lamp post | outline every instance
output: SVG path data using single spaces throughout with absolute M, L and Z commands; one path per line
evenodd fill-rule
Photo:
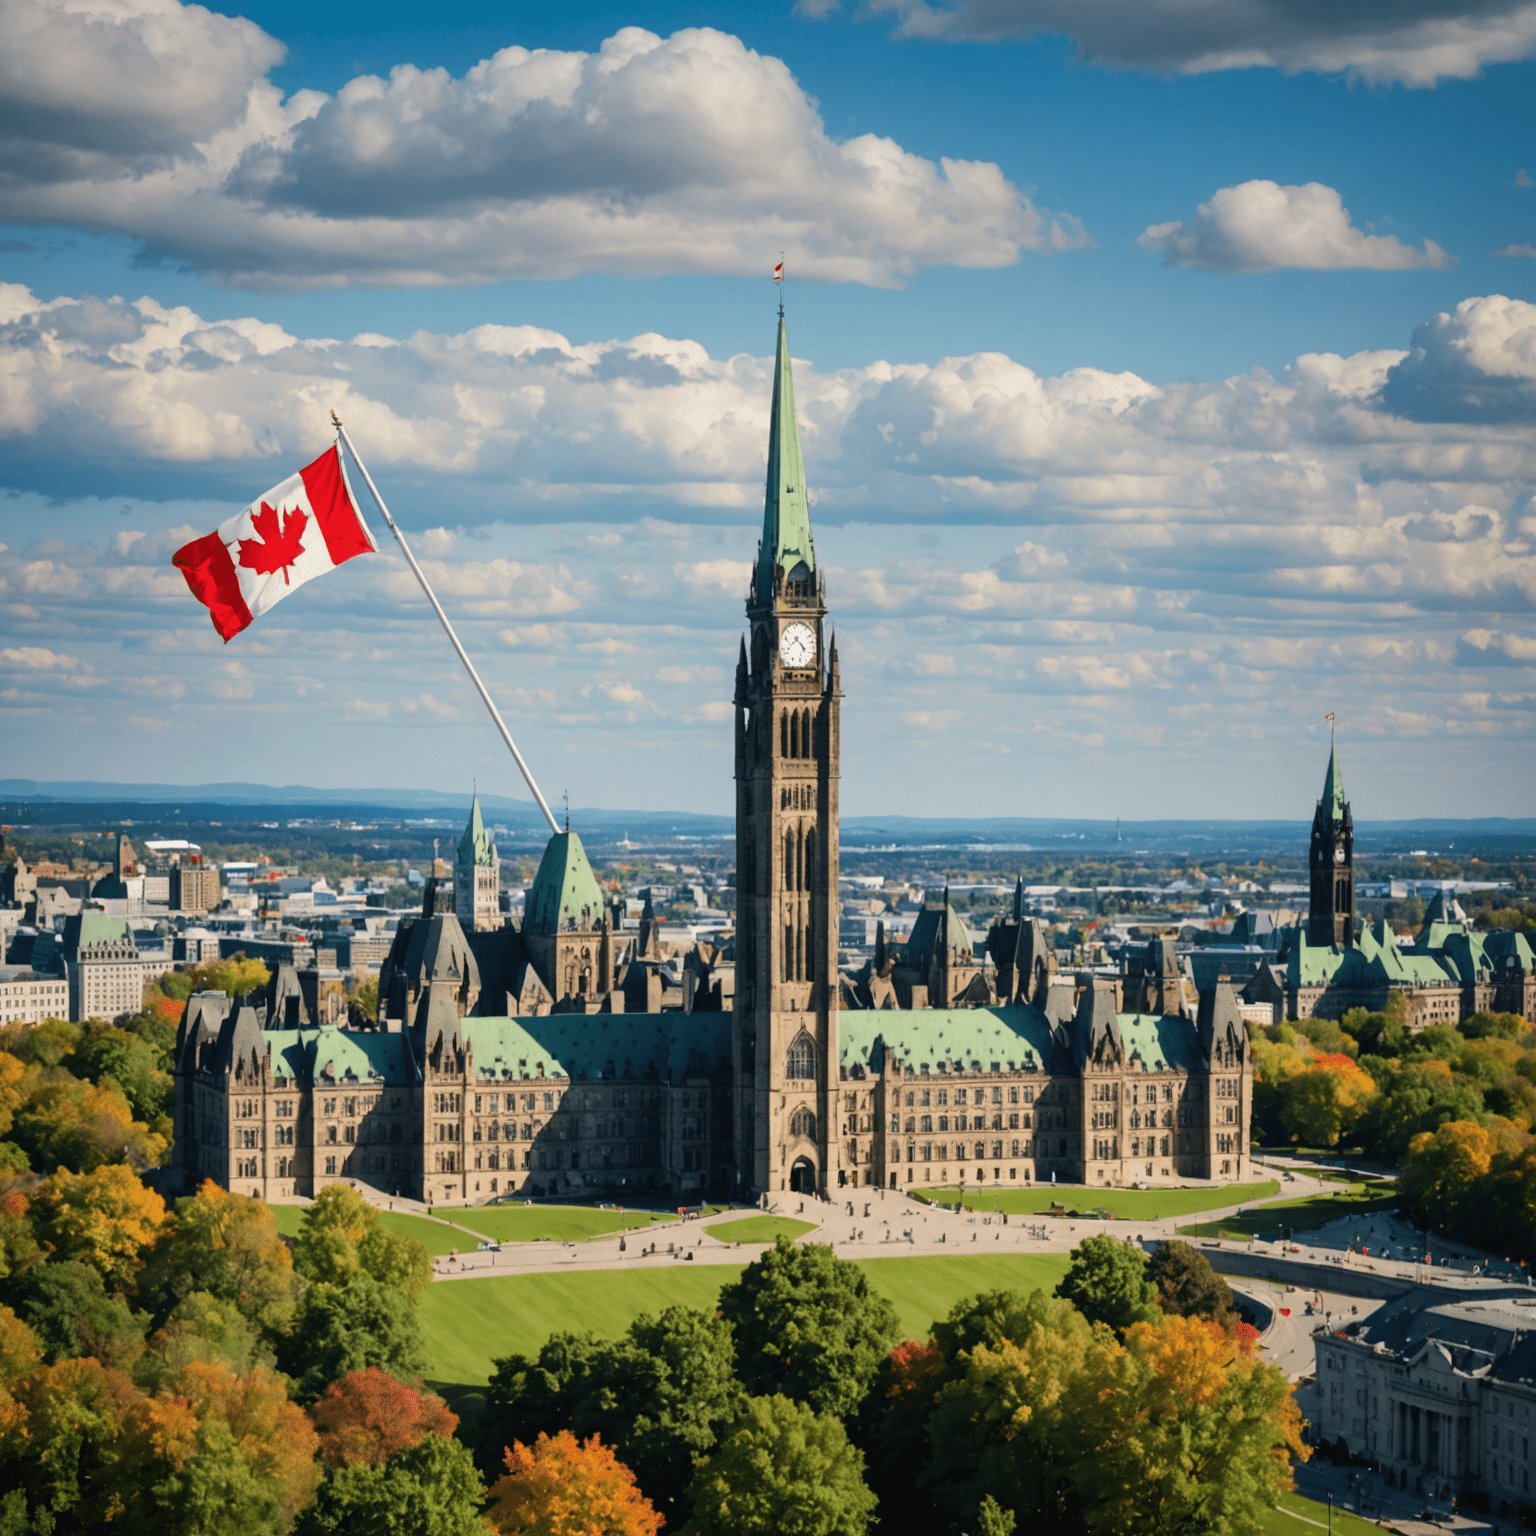
M 1329 1536 L 1331 1536 L 1332 1526 L 1332 1515 L 1333 1511 L 1332 1500 L 1332 1493 L 1330 1489 L 1327 1494 L 1328 1512 L 1328 1530 Z

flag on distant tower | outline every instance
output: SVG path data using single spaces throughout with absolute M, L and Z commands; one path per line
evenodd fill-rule
M 782 283 L 784 262 L 782 260 L 774 267 L 774 281 L 777 283 Z
M 172 558 L 194 596 L 206 606 L 214 626 L 226 643 L 296 588 L 356 556 L 377 551 L 377 545 L 362 518 L 346 480 L 338 446 L 333 446 L 314 462 L 275 487 L 215 531 L 180 548 Z
M 1332 713 L 1325 714 L 1325 720 L 1329 722 L 1334 722 L 1336 716 Z

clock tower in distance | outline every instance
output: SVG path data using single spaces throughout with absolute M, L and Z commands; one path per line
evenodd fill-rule
M 1310 892 L 1307 940 L 1314 946 L 1346 949 L 1354 946 L 1354 914 L 1353 825 L 1350 807 L 1344 792 L 1335 745 L 1331 740 L 1329 762 L 1322 794 L 1317 803 L 1309 846 Z
M 839 678 L 835 643 L 828 634 L 824 575 L 816 561 L 794 402 L 791 360 L 781 311 L 772 401 L 763 532 L 747 600 L 748 634 L 741 647 L 734 699 L 737 863 L 736 992 L 733 1023 L 734 1111 L 738 1178 L 744 1192 L 773 1195 L 791 1191 L 825 1193 L 837 1183 L 838 1028 Z

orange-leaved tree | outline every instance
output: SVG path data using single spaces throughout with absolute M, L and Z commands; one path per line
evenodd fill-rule
M 298 1512 L 313 1498 L 322 1474 L 315 1460 L 319 1439 L 300 1408 L 289 1401 L 284 1378 L 259 1366 L 242 1376 L 219 1362 L 194 1361 L 152 1398 L 141 1398 L 129 1407 L 121 1436 L 113 1447 L 113 1486 L 123 1530 L 190 1536 L 205 1531 L 287 1529 Z
M 595 1434 L 583 1443 L 567 1430 L 552 1437 L 541 1432 L 532 1448 L 519 1442 L 506 1452 L 507 1473 L 491 1488 L 488 1515 L 501 1536 L 656 1536 L 664 1521 L 638 1488 L 633 1474 Z
M 108 1164 L 82 1175 L 61 1168 L 43 1184 L 35 1199 L 34 1220 L 37 1234 L 58 1260 L 77 1260 L 96 1270 L 110 1290 L 124 1289 L 137 1271 L 144 1250 L 155 1241 L 165 1221 L 166 1207 L 160 1195 L 146 1186 L 133 1169 L 123 1164 Z
M 1305 1068 L 1287 1079 L 1281 1091 L 1281 1122 L 1287 1132 L 1302 1143 L 1315 1146 L 1334 1146 L 1357 1125 L 1375 1090 L 1375 1082 L 1352 1058 L 1342 1053 L 1317 1053 L 1309 1059 Z
M 431 1392 L 414 1389 L 374 1366 L 352 1372 L 330 1385 L 308 1412 L 319 1434 L 322 1459 L 333 1466 L 381 1465 L 390 1454 L 431 1434 L 451 1438 L 459 1420 L 441 1399 Z

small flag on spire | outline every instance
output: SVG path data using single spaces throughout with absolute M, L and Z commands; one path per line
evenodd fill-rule
M 1334 713 L 1329 713 L 1325 715 L 1325 720 L 1329 722 L 1334 722 L 1335 718 Z
M 784 264 L 782 260 L 774 267 L 774 281 L 777 283 L 782 283 L 783 277 L 783 270 Z

